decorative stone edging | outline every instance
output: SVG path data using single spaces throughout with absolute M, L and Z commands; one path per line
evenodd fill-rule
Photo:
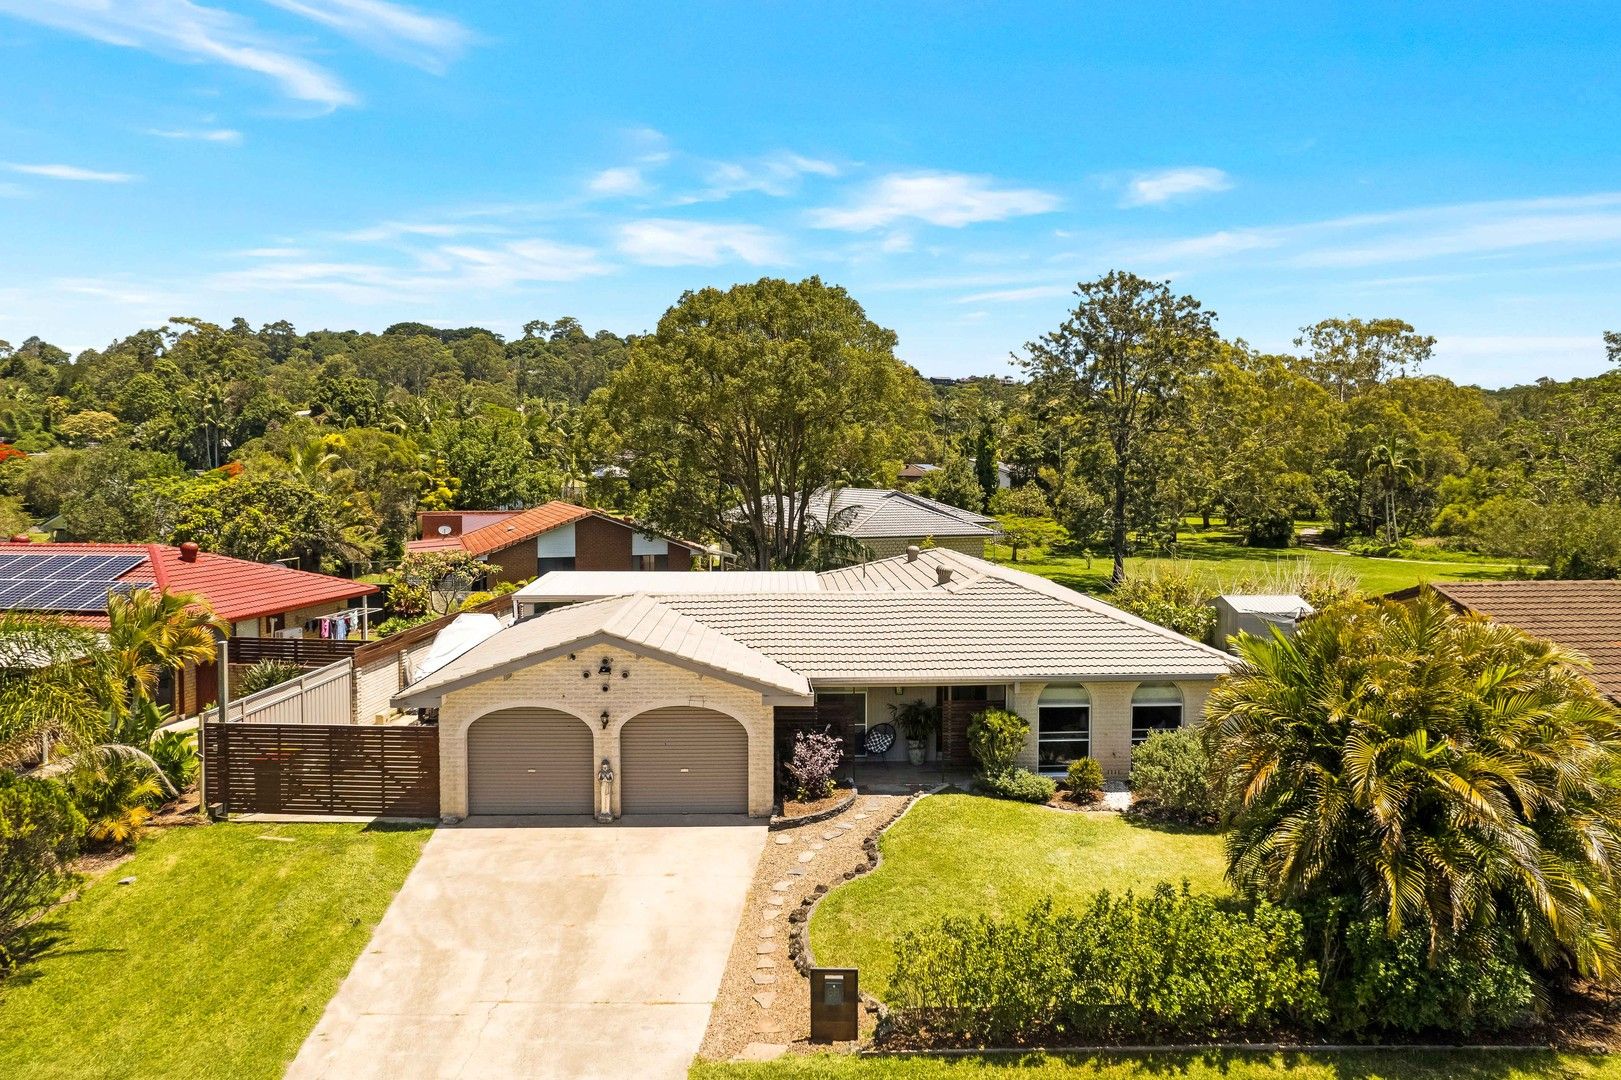
M 789 914 L 790 932 L 788 943 L 789 956 L 799 974 L 807 979 L 811 968 L 815 966 L 808 937 L 808 925 L 816 907 L 831 890 L 826 884 L 816 886 L 811 894 L 803 898 L 799 907 Z M 877 840 L 904 817 L 907 812 L 923 798 L 945 789 L 944 785 L 930 791 L 914 793 L 890 819 L 862 841 L 867 862 L 844 872 L 843 877 L 846 883 L 877 870 L 882 861 Z M 881 1015 L 884 1007 L 872 996 L 862 992 L 861 996 L 867 1002 L 869 1009 L 877 1009 Z
M 840 814 L 851 807 L 859 796 L 859 790 L 852 786 L 847 796 L 833 806 L 817 812 L 799 817 L 789 818 L 774 814 L 769 820 L 768 831 L 779 831 L 822 822 Z

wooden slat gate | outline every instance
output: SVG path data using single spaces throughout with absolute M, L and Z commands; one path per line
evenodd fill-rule
M 205 724 L 205 799 L 231 813 L 340 814 L 429 818 L 439 817 L 439 768 L 438 735 L 436 727 L 217 723 Z

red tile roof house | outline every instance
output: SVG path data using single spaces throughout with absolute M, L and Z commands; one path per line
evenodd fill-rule
M 1621 580 L 1522 580 L 1510 581 L 1437 583 L 1427 586 L 1461 612 L 1477 614 L 1551 642 L 1586 659 L 1591 666 L 1583 673 L 1611 702 L 1621 706 Z M 1405 601 L 1416 597 L 1420 590 L 1416 587 L 1388 594 L 1390 599 Z
M 351 601 L 378 592 L 375 585 L 202 551 L 195 544 L 35 543 L 14 540 L 0 545 L 0 561 L 9 556 L 123 556 L 134 563 L 115 578 L 128 586 L 151 586 L 167 593 L 195 593 L 204 599 L 215 613 L 230 624 L 229 637 L 235 641 L 271 638 L 279 632 L 304 628 L 307 622 L 344 610 Z M 0 610 L 50 612 L 99 629 L 107 625 L 105 593 L 70 612 L 20 588 L 0 590 Z M 213 664 L 180 672 L 169 701 L 177 715 L 188 715 L 217 698 L 217 670 Z M 17 581 L 45 582 L 45 571 L 33 570 L 18 574 Z M 252 654 L 243 647 L 231 656 L 233 669 Z
M 690 570 L 693 553 L 703 553 L 702 545 L 645 532 L 634 520 L 556 500 L 522 511 L 474 511 L 420 512 L 419 517 L 422 539 L 407 542 L 407 552 L 464 550 L 484 559 L 491 567 L 488 584 L 526 582 L 550 570 Z

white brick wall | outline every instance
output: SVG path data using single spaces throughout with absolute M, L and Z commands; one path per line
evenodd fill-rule
M 615 774 L 611 804 L 616 817 L 620 811 L 620 730 L 630 718 L 653 709 L 672 706 L 700 707 L 726 714 L 741 722 L 748 734 L 748 812 L 754 816 L 769 816 L 773 802 L 773 709 L 765 704 L 762 694 L 617 648 L 600 646 L 580 651 L 572 661 L 565 656 L 501 677 L 493 677 L 444 697 L 439 719 L 441 812 L 446 817 L 464 817 L 467 812 L 467 729 L 476 718 L 509 707 L 542 707 L 570 713 L 589 725 L 594 738 L 593 777 L 606 756 Z M 604 679 L 594 673 L 604 655 L 612 660 L 614 672 L 603 692 Z M 598 717 L 606 709 L 611 717 L 604 731 Z M 581 677 L 585 668 L 593 672 L 589 680 Z M 629 670 L 630 678 L 620 678 L 621 670 Z
M 1139 683 L 1135 681 L 1081 682 L 1090 695 L 1090 724 L 1091 756 L 1099 762 L 1107 779 L 1126 780 L 1130 771 L 1132 696 Z M 1020 757 L 1020 764 L 1033 770 L 1037 767 L 1038 701 L 1046 683 L 1019 683 L 1009 697 L 1010 708 L 1031 722 L 1031 737 Z M 1183 725 L 1188 726 L 1202 721 L 1205 702 L 1214 680 L 1178 680 L 1174 683 L 1181 689 L 1184 700 Z

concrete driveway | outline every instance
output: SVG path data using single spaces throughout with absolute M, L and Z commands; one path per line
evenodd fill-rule
M 288 1077 L 381 1078 L 396 1080 L 425 1077 L 681 1078 L 701 1042 L 766 834 L 764 825 L 741 818 L 648 818 L 601 826 L 581 819 L 479 819 L 437 830 L 362 954 L 288 1070 Z

